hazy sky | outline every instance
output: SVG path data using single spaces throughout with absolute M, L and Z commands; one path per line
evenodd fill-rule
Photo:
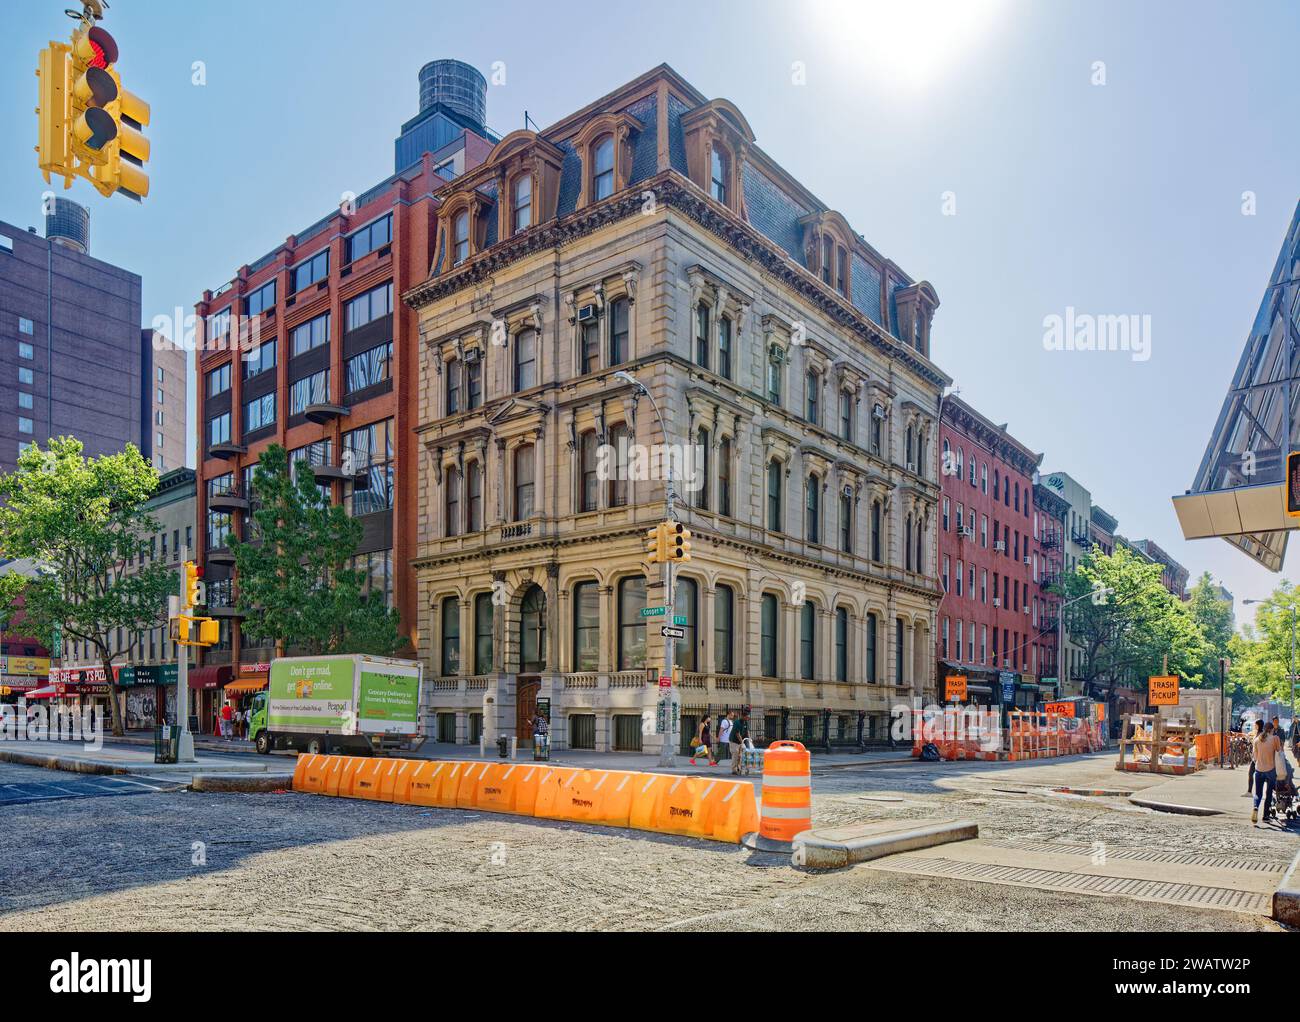
M 1190 485 L 1300 192 L 1300 148 L 1295 91 L 1300 5 L 1291 3 L 1079 2 L 735 2 L 581 3 L 229 0 L 113 0 L 104 25 L 118 38 L 124 84 L 152 103 L 152 194 L 144 204 L 102 199 L 79 181 L 69 195 L 92 207 L 92 253 L 143 275 L 145 322 L 183 307 L 334 207 L 344 191 L 360 192 L 392 173 L 392 139 L 418 108 L 417 71 L 429 58 L 456 57 L 506 79 L 488 90 L 488 121 L 500 133 L 522 126 L 525 108 L 543 128 L 660 62 L 668 62 L 706 95 L 728 97 L 747 115 L 761 147 L 912 276 L 932 282 L 940 297 L 932 354 L 974 406 L 1084 484 L 1130 539 L 1153 538 L 1197 575 L 1206 569 L 1241 597 L 1265 596 L 1278 579 L 1220 541 L 1183 542 L 1169 498 Z M 6 59 L 0 62 L 0 219 L 39 226 L 43 183 L 34 164 L 37 49 L 73 27 L 61 10 L 76 0 L 6 0 Z M 1046 351 L 1043 321 L 1070 308 L 1082 315 L 1150 315 L 1150 354 Z M 1254 193 L 1255 215 L 1242 215 L 1244 192 Z M 1297 575 L 1296 536 L 1285 575 Z M 199 60 L 207 84 L 193 84 Z

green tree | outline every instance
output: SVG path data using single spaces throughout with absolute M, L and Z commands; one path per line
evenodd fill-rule
M 1231 601 L 1221 597 L 1219 585 L 1213 581 L 1209 573 L 1204 572 L 1190 590 L 1186 605 L 1193 619 L 1199 626 L 1207 644 L 1206 655 L 1195 675 L 1188 677 L 1189 683 L 1202 687 L 1217 687 L 1219 682 L 1219 659 L 1230 655 L 1229 648 L 1233 635 L 1233 607 Z
M 309 472 L 292 472 L 284 447 L 272 444 L 262 453 L 252 478 L 256 501 L 250 538 L 229 541 L 235 560 L 238 610 L 242 616 L 242 634 L 255 642 L 272 642 L 281 656 L 287 646 L 299 647 L 310 653 L 341 652 L 391 656 L 406 644 L 396 612 L 365 592 L 365 572 L 349 569 L 362 535 L 362 526 L 340 506 L 330 504 Z
M 1108 701 L 1116 685 L 1165 671 L 1166 657 L 1169 671 L 1188 678 L 1204 662 L 1208 646 L 1200 628 L 1184 604 L 1161 585 L 1162 566 L 1146 562 L 1122 546 L 1110 555 L 1095 551 L 1087 555 L 1072 573 L 1065 573 L 1053 589 L 1061 595 L 1064 603 L 1075 602 L 1063 608 L 1069 641 L 1082 648 L 1081 676 L 1084 683 L 1100 688 Z
M 1257 604 L 1254 622 L 1243 625 L 1241 633 L 1232 640 L 1229 647 L 1233 662 L 1231 674 L 1249 695 L 1290 702 L 1291 688 L 1287 676 L 1291 669 L 1293 633 L 1293 609 L 1300 616 L 1300 587 L 1284 579 L 1269 597 Z
M 142 633 L 166 621 L 167 596 L 179 591 L 178 573 L 161 562 L 145 561 L 159 527 L 144 505 L 157 487 L 158 474 L 133 445 L 118 453 L 86 459 L 82 442 L 72 437 L 52 438 L 45 452 L 35 444 L 20 454 L 16 470 L 0 477 L 0 548 L 9 559 L 31 559 L 39 566 L 34 578 L 13 572 L 0 576 L 0 607 L 8 620 L 21 609 L 25 629 L 53 650 L 57 639 L 85 642 L 93 648 L 112 690 L 111 707 L 112 734 L 123 734 L 118 685 L 113 684 L 113 661 L 133 653 Z M 129 637 L 124 647 L 113 641 L 119 629 Z

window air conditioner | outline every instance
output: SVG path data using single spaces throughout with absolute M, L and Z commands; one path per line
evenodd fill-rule
M 1005 552 L 1006 546 L 1004 541 L 998 540 L 1000 541 L 995 542 L 994 547 L 995 551 L 1000 553 Z
M 577 318 L 579 323 L 585 323 L 595 321 L 598 316 L 597 308 L 593 303 L 580 307 Z
M 910 461 L 907 465 L 907 470 L 915 475 L 916 472 L 916 464 Z
M 885 417 L 885 412 L 883 407 L 880 403 L 873 404 L 872 417 L 878 420 L 883 420 Z
M 466 364 L 477 364 L 482 358 L 482 351 L 478 348 L 472 348 L 466 350 L 464 354 L 464 360 Z
M 998 597 L 994 597 L 992 602 L 995 608 L 1001 608 L 1001 599 Z

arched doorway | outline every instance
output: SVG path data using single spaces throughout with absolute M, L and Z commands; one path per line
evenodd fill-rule
M 536 674 L 545 668 L 546 654 L 546 596 L 540 586 L 533 584 L 526 590 L 520 604 L 519 641 L 519 667 L 516 686 L 516 737 L 520 743 L 531 743 L 533 736 L 533 725 L 541 683 Z

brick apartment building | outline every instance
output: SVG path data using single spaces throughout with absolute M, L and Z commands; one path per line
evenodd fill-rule
M 939 692 L 948 673 L 967 676 L 969 702 L 982 705 L 1032 706 L 1055 689 L 1041 683 L 1054 639 L 1044 634 L 1048 617 L 1040 594 L 1045 562 L 1040 545 L 1040 525 L 1033 500 L 1037 469 L 1043 458 L 961 400 L 952 396 L 944 402 L 940 431 L 941 457 L 945 468 L 939 526 L 939 571 L 944 594 L 940 603 L 937 641 Z
M 273 442 L 286 447 L 296 468 L 307 467 L 326 491 L 364 526 L 356 565 L 368 571 L 370 593 L 381 593 L 401 614 L 403 630 L 417 647 L 419 618 L 414 609 L 415 586 L 409 568 L 417 527 L 415 426 L 418 317 L 396 297 L 427 278 L 433 258 L 438 188 L 483 159 L 493 143 L 482 123 L 482 104 L 464 100 L 466 80 L 485 91 L 482 75 L 459 62 L 437 61 L 421 70 L 421 114 L 405 125 L 395 147 L 396 173 L 237 271 L 231 282 L 205 294 L 195 308 L 202 327 L 195 355 L 198 399 L 198 556 L 206 571 L 210 612 L 221 620 L 221 640 L 191 677 L 192 686 L 211 691 L 231 681 L 263 678 L 272 647 L 251 648 L 241 637 L 229 536 L 243 535 L 257 498 L 250 485 L 260 453 Z

